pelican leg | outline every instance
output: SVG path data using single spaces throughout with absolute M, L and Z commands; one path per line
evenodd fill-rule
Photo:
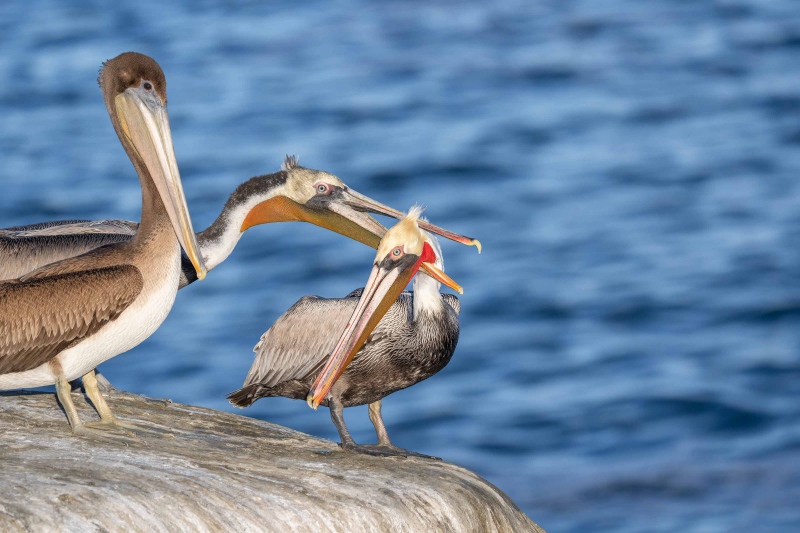
M 118 420 L 113 413 L 102 395 L 99 389 L 98 381 L 95 375 L 95 371 L 93 369 L 82 377 L 84 389 L 95 409 L 101 418 L 100 424 L 108 426 L 120 424 Z
M 98 389 L 102 392 L 108 393 L 117 390 L 108 380 L 107 378 L 96 369 L 95 368 L 94 372 L 98 385 Z
M 170 436 L 174 436 L 168 431 L 138 425 L 134 423 L 121 421 L 114 415 L 101 393 L 96 375 L 94 369 L 82 377 L 85 392 L 101 418 L 100 422 L 87 423 L 86 426 L 94 429 L 103 430 L 125 429 L 129 430 L 157 435 Z
M 345 424 L 343 416 L 343 406 L 335 398 L 331 397 L 329 403 L 331 417 L 340 435 L 342 449 L 353 452 L 382 457 L 398 456 L 405 457 L 411 456 L 437 459 L 437 458 L 419 454 L 394 446 L 389 439 L 381 414 L 381 401 L 374 402 L 369 405 L 369 416 L 372 421 L 379 439 L 379 445 L 359 445 L 353 440 Z
M 389 447 L 393 446 L 388 435 L 385 425 L 383 421 L 381 412 L 382 400 L 377 401 L 369 404 L 369 417 L 375 429 L 379 445 Z
M 347 449 L 357 448 L 358 446 L 352 438 L 346 426 L 343 416 L 343 406 L 335 399 L 332 396 L 329 400 L 329 407 L 331 418 L 339 434 L 342 448 Z
M 69 382 L 63 374 L 56 375 L 55 385 L 58 401 L 62 406 L 66 414 L 74 435 L 84 437 L 95 440 L 120 444 L 127 445 L 131 443 L 140 443 L 141 441 L 134 436 L 129 435 L 111 434 L 89 427 L 80 420 L 79 416 L 71 397 L 71 386 Z

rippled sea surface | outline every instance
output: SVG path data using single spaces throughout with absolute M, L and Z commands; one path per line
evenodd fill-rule
M 117 2 L 113 8 L 90 2 L 3 2 L 0 10 L 0 227 L 63 218 L 139 218 L 139 183 L 110 125 L 95 79 L 100 62 L 130 49 L 150 54 L 160 62 L 169 80 L 169 107 L 175 148 L 196 229 L 210 224 L 235 186 L 248 177 L 278 170 L 284 154 L 298 154 L 303 165 L 334 172 L 354 189 L 402 210 L 421 202 L 434 223 L 482 239 L 484 252 L 444 242 L 447 271 L 464 286 L 461 339 L 452 363 L 438 375 L 384 401 L 384 416 L 395 443 L 472 468 L 506 492 L 548 531 L 797 531 L 800 519 L 800 10 L 795 0 L 544 2 L 430 2 L 271 2 L 268 8 L 236 3 Z M 167 321 L 151 339 L 100 367 L 117 387 L 233 412 L 223 395 L 239 387 L 252 359 L 252 347 L 271 323 L 302 295 L 342 296 L 365 282 L 375 252 L 311 225 L 281 224 L 256 228 L 245 235 L 231 257 L 205 280 L 181 292 Z M 243 413 L 335 440 L 336 434 L 325 409 L 313 413 L 303 402 L 267 398 Z M 364 407 L 346 413 L 356 441 L 375 440 Z

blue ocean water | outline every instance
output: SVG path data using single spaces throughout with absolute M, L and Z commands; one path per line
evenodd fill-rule
M 285 154 L 298 154 L 303 165 L 333 172 L 355 189 L 401 210 L 421 202 L 434 223 L 482 239 L 484 252 L 444 242 L 447 272 L 464 286 L 461 341 L 451 364 L 437 376 L 384 401 L 384 416 L 395 443 L 469 467 L 495 483 L 548 531 L 797 531 L 800 523 L 800 7 L 793 0 L 640 1 L 366 2 L 179 3 L 60 1 L 0 2 L 0 227 L 63 218 L 139 218 L 139 183 L 109 124 L 95 80 L 101 61 L 131 49 L 156 57 L 167 74 L 173 140 L 196 229 L 209 225 L 239 181 L 278 169 Z M 223 396 L 239 386 L 252 360 L 251 348 L 271 323 L 302 295 L 342 296 L 366 281 L 374 251 L 310 225 L 279 224 L 248 231 L 228 261 L 180 295 L 165 325 L 144 344 L 100 367 L 116 387 L 233 412 Z M 336 439 L 327 411 L 313 412 L 302 402 L 268 398 L 240 413 Z M 375 440 L 364 407 L 345 414 L 356 441 Z

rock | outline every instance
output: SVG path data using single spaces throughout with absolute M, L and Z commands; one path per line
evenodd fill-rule
M 341 451 L 336 444 L 256 419 L 114 391 L 105 395 L 119 419 L 171 431 L 174 436 L 142 436 L 143 442 L 126 446 L 74 437 L 53 393 L 15 392 L 0 393 L 0 531 L 277 531 L 376 531 L 543 532 L 503 493 L 471 471 L 445 462 L 420 458 L 374 457 Z M 77 391 L 73 395 L 83 421 L 97 420 L 96 413 Z

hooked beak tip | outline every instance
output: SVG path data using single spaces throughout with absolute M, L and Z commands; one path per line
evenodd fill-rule
M 477 239 L 472 239 L 472 245 L 476 247 L 478 249 L 478 253 L 480 254 L 482 250 L 482 246 L 480 241 Z
M 312 393 L 309 393 L 306 399 L 308 406 L 314 410 L 318 410 L 317 409 L 319 405 L 315 402 L 314 397 Z
M 190 255 L 190 260 L 195 270 L 198 280 L 203 280 L 207 276 L 208 270 L 204 260 L 201 256 L 197 257 L 187 251 L 187 255 Z

